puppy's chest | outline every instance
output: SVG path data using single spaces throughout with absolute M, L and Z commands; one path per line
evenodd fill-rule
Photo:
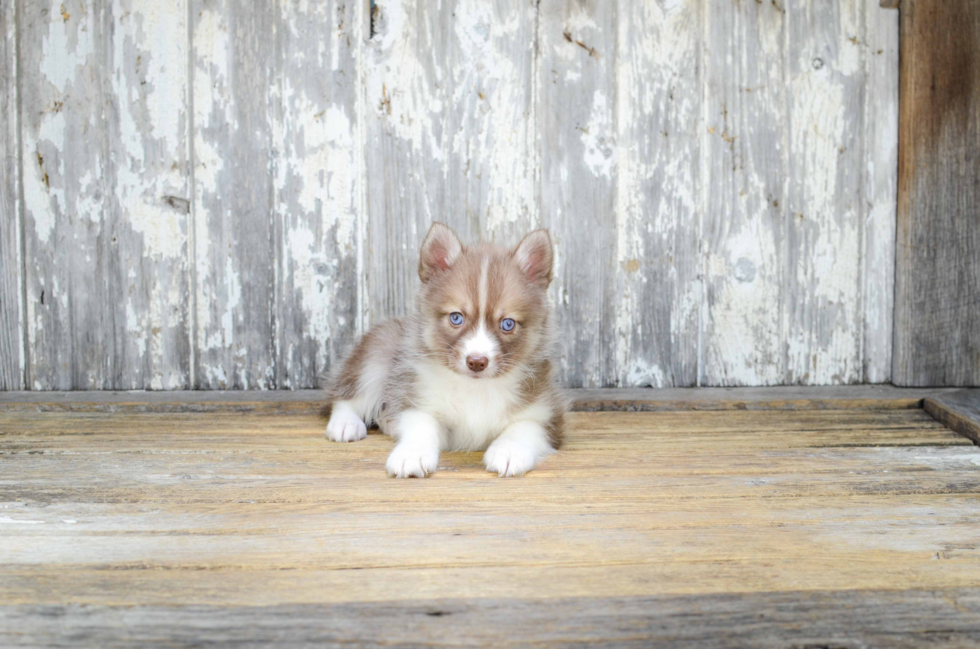
M 448 428 L 453 448 L 464 449 L 475 449 L 480 448 L 497 436 L 510 422 L 511 415 L 520 398 L 519 382 L 512 378 L 504 377 L 497 379 L 469 379 L 444 368 L 427 368 L 419 372 L 416 393 L 418 397 L 418 407 L 432 415 Z

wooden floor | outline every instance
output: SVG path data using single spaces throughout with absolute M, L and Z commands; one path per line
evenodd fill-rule
M 426 480 L 389 480 L 383 466 L 393 442 L 377 433 L 349 446 L 325 442 L 323 421 L 309 408 L 275 407 L 249 411 L 171 412 L 42 411 L 28 408 L 0 409 L 0 646 L 464 646 L 480 644 L 565 646 L 588 642 L 614 646 L 769 647 L 980 646 L 980 449 L 940 424 L 922 409 L 692 412 L 573 412 L 566 447 L 524 479 L 501 479 L 483 471 L 479 454 L 445 454 L 439 472 Z

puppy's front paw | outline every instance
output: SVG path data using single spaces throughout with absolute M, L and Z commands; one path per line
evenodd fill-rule
M 537 456 L 533 448 L 516 440 L 500 438 L 490 445 L 484 456 L 484 463 L 488 471 L 498 473 L 500 477 L 522 476 L 529 471 L 533 469 L 537 461 Z
M 330 440 L 336 442 L 351 442 L 365 439 L 367 435 L 367 429 L 365 424 L 356 413 L 347 407 L 335 407 L 326 428 L 326 437 Z
M 386 468 L 389 475 L 399 478 L 417 477 L 422 478 L 428 474 L 436 471 L 438 464 L 439 453 L 437 448 L 422 444 L 407 442 L 401 442 L 395 448 L 390 455 L 386 463 Z

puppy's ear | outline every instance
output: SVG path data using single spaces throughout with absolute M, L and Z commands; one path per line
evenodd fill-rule
M 553 250 L 549 232 L 545 229 L 539 229 L 528 234 L 517 246 L 512 253 L 516 262 L 531 283 L 542 288 L 546 288 L 552 280 L 553 264 Z
M 442 223 L 434 222 L 430 228 L 421 246 L 418 272 L 422 282 L 426 283 L 438 273 L 447 270 L 459 256 L 463 249 L 462 243 L 452 229 Z

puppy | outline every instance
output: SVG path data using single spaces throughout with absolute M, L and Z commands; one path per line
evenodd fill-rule
M 487 470 L 503 476 L 522 476 L 561 445 L 566 402 L 552 382 L 551 350 L 552 338 L 546 290 L 552 279 L 553 261 L 552 243 L 546 230 L 531 231 L 513 250 L 486 243 L 466 247 L 449 227 L 434 222 L 421 247 L 418 271 L 422 284 L 412 315 L 380 324 L 365 335 L 326 388 L 332 409 L 325 437 L 338 443 L 365 439 L 368 425 L 375 424 L 398 442 L 386 462 L 387 473 L 396 477 L 424 477 L 437 470 L 440 451 L 486 450 L 483 460 Z

